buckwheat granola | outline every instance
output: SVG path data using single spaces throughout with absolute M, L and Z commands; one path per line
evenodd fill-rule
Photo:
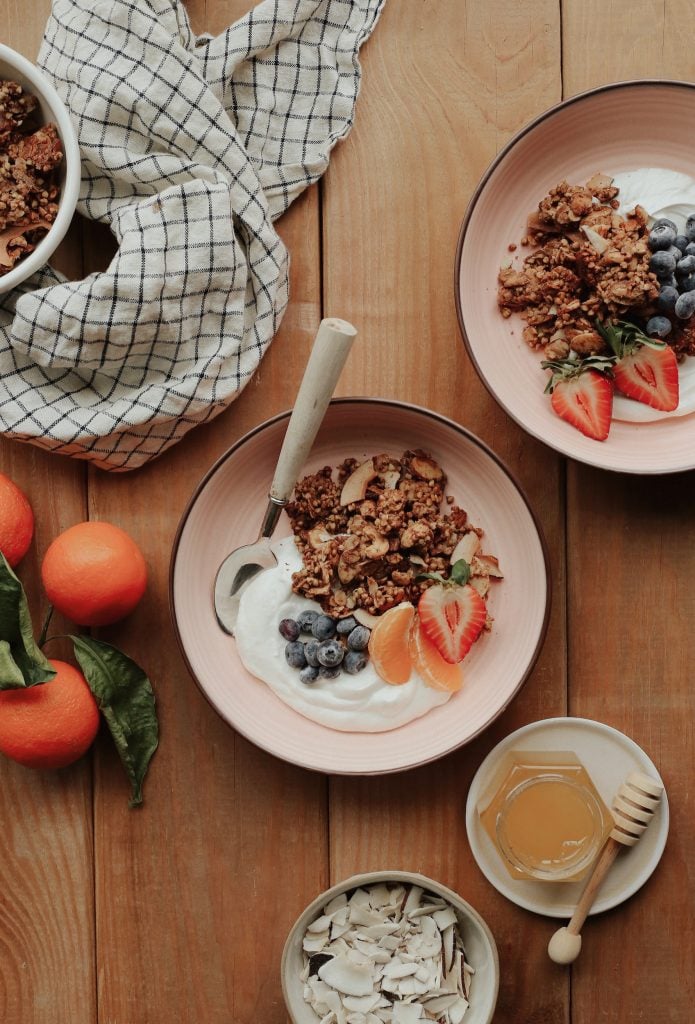
M 534 349 L 544 348 L 547 359 L 565 359 L 572 349 L 580 357 L 607 353 L 607 346 L 596 328 L 596 323 L 624 319 L 626 314 L 646 321 L 654 314 L 660 286 L 656 275 L 649 270 L 648 213 L 640 206 L 624 216 L 616 212 L 618 190 L 607 175 L 596 174 L 583 186 L 560 182 L 539 203 L 538 210 L 529 216 L 523 244 L 535 247 L 519 267 L 505 267 L 499 271 L 498 306 L 505 318 L 518 311 L 526 322 L 522 337 Z M 695 337 L 692 323 L 680 324 L 669 342 L 678 354 L 695 354 Z
M 56 172 L 63 158 L 63 150 L 55 125 L 50 123 L 39 127 L 33 122 L 37 104 L 36 97 L 26 93 L 18 83 L 0 79 L 0 275 L 8 273 L 22 257 L 32 251 L 55 220 L 58 210 L 59 185 Z
M 354 459 L 346 459 L 335 472 L 328 466 L 298 482 L 287 510 L 304 567 L 293 575 L 292 590 L 319 602 L 326 613 L 339 618 L 358 608 L 376 616 L 406 600 L 415 604 L 429 582 L 416 579 L 422 572 L 448 573 L 451 555 L 465 536 L 474 585 L 485 596 L 490 576 L 499 575 L 495 561 L 477 555 L 483 531 L 469 523 L 466 511 L 453 502 L 442 512 L 447 480 L 442 470 L 427 452 L 409 449 L 399 459 L 384 453 L 360 463 Z

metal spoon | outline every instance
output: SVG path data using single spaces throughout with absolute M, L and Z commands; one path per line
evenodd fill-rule
M 233 636 L 242 590 L 260 570 L 276 566 L 277 560 L 270 548 L 270 540 L 283 509 L 289 500 L 300 471 L 306 460 L 320 426 L 357 332 L 351 324 L 336 318 L 327 318 L 320 324 L 288 425 L 276 467 L 258 540 L 254 543 L 237 548 L 224 559 L 217 573 L 214 590 L 214 604 L 218 623 L 228 633 Z

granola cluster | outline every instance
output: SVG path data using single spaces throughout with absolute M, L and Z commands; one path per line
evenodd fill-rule
M 542 199 L 537 210 L 528 217 L 527 235 L 521 242 L 534 247 L 520 268 L 508 267 L 499 272 L 498 305 L 504 317 L 518 311 L 526 322 L 523 338 L 534 349 L 543 348 L 547 359 L 568 358 L 571 350 L 581 357 L 606 353 L 609 349 L 595 327 L 597 321 L 621 320 L 628 314 L 633 318 L 648 320 L 655 311 L 660 288 L 657 276 L 649 270 L 648 214 L 641 206 L 625 216 L 616 214 L 618 190 L 607 175 L 596 174 L 583 186 L 561 182 Z M 669 342 L 680 354 L 695 352 L 693 326 L 689 322 L 679 327 Z
M 38 105 L 35 97 L 26 93 L 18 83 L 0 79 L 0 275 L 8 273 L 21 258 L 32 251 L 57 217 L 59 190 L 57 170 L 63 158 L 62 146 L 55 125 L 50 123 L 39 127 L 33 120 Z
M 448 574 L 450 556 L 465 533 L 473 535 L 476 551 L 482 531 L 470 525 L 465 511 L 453 503 L 442 512 L 447 477 L 431 456 L 420 450 L 411 450 L 397 458 L 383 453 L 361 463 L 349 458 L 338 467 L 336 477 L 329 466 L 299 481 L 294 498 L 287 508 L 304 567 L 293 576 L 292 590 L 319 602 L 328 615 L 342 617 L 358 607 L 376 616 L 405 600 L 415 603 L 429 583 L 415 578 L 424 571 Z

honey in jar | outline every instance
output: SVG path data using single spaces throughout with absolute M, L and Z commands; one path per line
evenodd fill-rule
M 612 816 L 599 795 L 587 771 L 573 752 L 512 751 L 504 757 L 491 783 L 478 806 L 481 821 L 513 879 L 560 881 L 577 881 L 586 874 L 613 826 Z

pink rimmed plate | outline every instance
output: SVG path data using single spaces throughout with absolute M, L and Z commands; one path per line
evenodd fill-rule
M 503 149 L 485 173 L 469 205 L 461 229 L 455 267 L 455 294 L 460 326 L 469 353 L 479 375 L 494 398 L 521 427 L 562 454 L 597 467 L 620 472 L 657 474 L 695 469 L 695 414 L 674 414 L 650 423 L 614 420 L 606 442 L 592 441 L 556 416 L 544 391 L 547 375 L 540 367 L 541 356 L 531 351 L 522 339 L 523 321 L 517 316 L 505 321 L 498 311 L 496 300 L 498 268 L 511 258 L 507 245 L 520 242 L 528 216 L 548 190 L 562 180 L 581 184 L 597 171 L 613 175 L 648 167 L 664 168 L 694 176 L 692 145 L 682 127 L 695 119 L 695 84 L 644 80 L 609 85 L 574 97 L 546 111 L 524 128 Z
M 516 694 L 534 665 L 546 630 L 549 607 L 548 559 L 540 529 L 525 497 L 507 469 L 485 445 L 459 425 L 425 409 L 392 401 L 352 398 L 332 401 L 304 471 L 308 473 L 350 457 L 363 458 L 382 452 L 398 454 L 416 446 L 430 451 L 448 475 L 447 490 L 468 513 L 472 522 L 485 530 L 485 548 L 498 556 L 505 578 L 489 597 L 493 629 L 478 641 L 464 663 L 465 686 L 445 704 L 400 728 L 380 733 L 336 731 L 307 719 L 280 700 L 266 684 L 246 672 L 237 655 L 235 641 L 218 627 L 213 606 L 213 582 L 221 561 L 236 546 L 255 541 L 289 414 L 282 414 L 260 425 L 237 442 L 211 469 L 194 494 L 182 518 L 175 541 L 170 572 L 170 598 L 176 631 L 188 667 L 206 697 L 223 719 L 256 745 L 290 762 L 329 773 L 373 774 L 397 771 L 431 761 L 468 742 L 498 716 Z M 285 516 L 276 531 L 278 538 L 291 532 Z

